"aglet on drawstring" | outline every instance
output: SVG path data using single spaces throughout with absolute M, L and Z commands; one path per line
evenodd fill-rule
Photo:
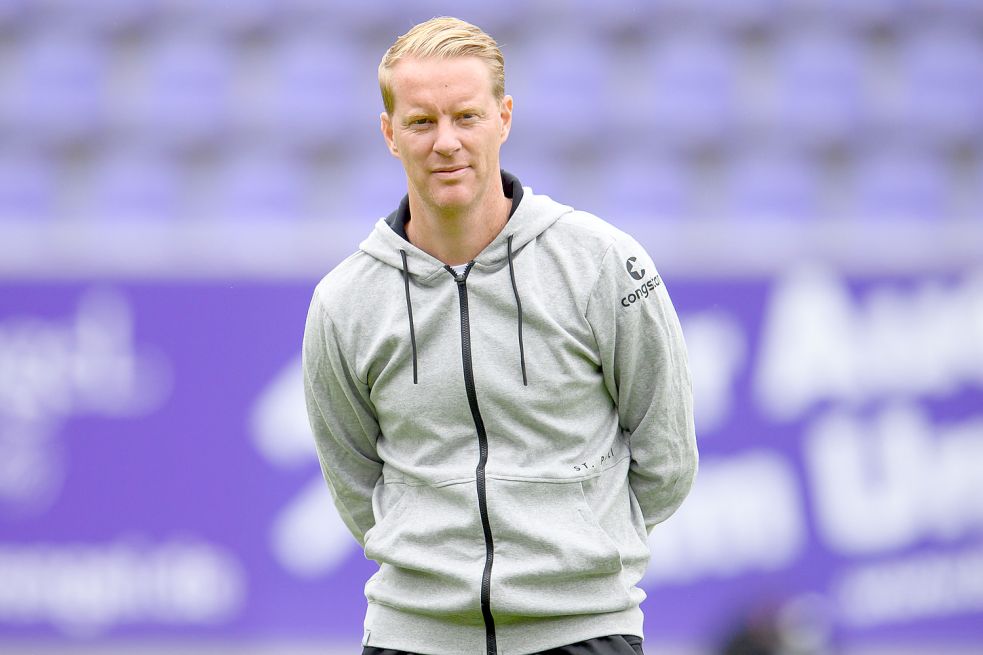
M 407 259 L 405 250 L 401 249 L 399 251 L 401 255 L 403 268 L 402 269 L 408 318 L 409 323 L 412 353 L 413 369 L 413 383 L 418 384 L 417 365 L 417 349 L 415 337 L 415 332 L 410 295 L 409 277 Z
M 518 327 L 518 338 L 523 385 L 528 386 L 525 362 L 524 357 L 524 349 L 522 331 L 522 314 L 521 301 L 518 292 L 515 278 L 512 254 L 512 240 L 514 235 L 509 235 L 507 242 L 507 247 L 508 261 L 511 281 L 517 308 L 518 319 L 517 323 Z

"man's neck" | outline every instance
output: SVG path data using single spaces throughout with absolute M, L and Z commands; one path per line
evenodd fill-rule
M 411 243 L 448 265 L 457 265 L 470 262 L 499 234 L 507 222 L 511 207 L 511 202 L 500 188 L 487 194 L 485 198 L 475 206 L 455 213 L 443 213 L 422 203 L 411 191 L 409 197 L 410 220 L 406 223 L 406 234 Z

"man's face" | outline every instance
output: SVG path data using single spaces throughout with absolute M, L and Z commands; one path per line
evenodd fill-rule
M 457 212 L 477 206 L 488 191 L 501 187 L 499 151 L 510 131 L 512 100 L 508 95 L 500 102 L 493 96 L 491 73 L 486 63 L 475 56 L 446 59 L 407 58 L 397 63 L 392 72 L 393 114 L 381 114 L 381 127 L 391 152 L 401 160 L 406 172 L 411 193 L 433 210 L 444 214 Z

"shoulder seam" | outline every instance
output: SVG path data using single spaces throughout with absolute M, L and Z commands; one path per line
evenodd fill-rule
M 558 218 L 557 222 L 569 227 L 569 228 L 612 239 L 616 241 L 624 234 L 623 230 L 611 223 L 606 221 L 598 216 L 589 212 L 581 210 L 574 210 L 564 214 Z M 582 218 L 592 219 L 597 222 L 597 225 L 586 224 L 582 222 L 576 223 L 563 219 L 568 219 L 572 218 L 576 221 L 578 217 Z
M 368 382 L 360 378 L 357 372 L 357 362 L 354 368 L 349 361 L 337 340 L 338 336 L 336 325 L 328 313 L 320 297 L 320 287 L 315 288 L 314 297 L 319 315 L 325 323 L 328 330 L 330 330 L 332 340 L 338 348 L 338 351 L 344 365 L 354 379 L 368 388 L 369 386 Z
M 617 243 L 617 240 L 612 238 L 611 241 L 606 248 L 600 260 L 600 263 L 597 274 L 594 281 L 591 286 L 585 305 L 584 316 L 585 320 L 587 320 L 590 304 L 593 298 L 596 288 L 599 283 L 604 271 L 605 262 L 609 254 Z

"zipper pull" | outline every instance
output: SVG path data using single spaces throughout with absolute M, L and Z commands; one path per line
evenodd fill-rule
M 471 261 L 460 274 L 455 269 L 450 266 L 445 264 L 444 268 L 450 273 L 459 286 L 466 283 L 467 276 L 475 261 Z

